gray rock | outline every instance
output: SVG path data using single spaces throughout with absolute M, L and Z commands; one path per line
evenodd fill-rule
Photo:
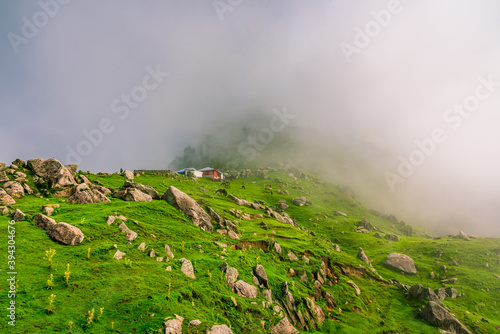
M 262 265 L 258 265 L 253 268 L 253 272 L 255 276 L 256 277 L 257 277 L 259 284 L 262 285 L 268 289 L 269 289 L 269 285 L 267 275 L 265 269 Z
M 127 254 L 123 252 L 122 252 L 118 250 L 117 250 L 114 255 L 113 258 L 119 260 L 120 260 Z
M 174 255 L 170 249 L 169 245 L 165 244 L 165 251 L 167 256 L 172 259 L 174 258 Z
M 430 301 L 426 307 L 422 310 L 421 314 L 422 318 L 429 322 L 433 325 L 442 329 L 458 334 L 472 334 L 463 324 L 452 316 L 450 312 L 438 303 Z
M 359 288 L 354 282 L 350 281 L 346 281 L 346 283 L 355 289 L 355 292 L 358 297 L 361 293 L 361 290 Z
M 235 287 L 235 292 L 240 296 L 245 298 L 252 299 L 256 298 L 257 294 L 257 289 L 256 287 L 245 282 L 241 280 L 238 280 L 235 284 L 234 289 Z
M 123 199 L 121 200 L 127 201 L 131 201 L 148 202 L 152 201 L 152 197 L 148 194 L 145 193 L 138 189 L 134 188 L 128 188 L 124 189 L 121 189 L 117 190 L 113 193 L 113 197 Z
M 68 245 L 78 245 L 83 241 L 84 237 L 82 231 L 78 228 L 72 225 L 62 222 L 49 226 L 47 233 L 52 240 L 57 241 L 63 244 Z
M 410 287 L 410 295 L 415 299 L 421 299 L 435 302 L 440 304 L 441 300 L 436 294 L 436 293 L 429 288 L 424 288 L 421 284 L 417 284 Z
M 115 216 L 108 216 L 107 219 L 107 225 L 111 225 L 115 222 L 116 218 Z
M 181 260 L 180 258 L 181 267 L 181 271 L 188 277 L 194 279 L 196 279 L 194 272 L 194 268 L 191 262 L 191 261 L 188 260 L 184 258 L 182 258 Z
M 440 289 L 435 289 L 434 292 L 439 299 L 441 301 L 442 301 L 447 297 L 446 292 L 444 288 L 438 288 Z
M 6 168 L 6 164 L 0 161 L 0 170 L 4 170 L 2 169 Z
M 142 252 L 144 252 L 146 248 L 146 246 L 145 242 L 143 242 L 137 247 L 139 248 L 136 248 Z
M 70 173 L 73 177 L 74 179 L 76 176 L 76 174 L 78 170 L 78 164 L 67 164 L 69 165 L 64 165 L 64 166 Z
M 9 181 L 9 179 L 6 173 L 4 172 L 6 171 L 0 171 L 0 184 L 1 182 L 5 182 Z
M 302 196 L 301 197 L 295 198 L 292 199 L 292 203 L 295 205 L 300 207 L 305 205 L 307 201 L 306 197 Z
M 55 220 L 44 215 L 45 214 L 37 213 L 33 218 L 32 220 L 34 221 L 37 227 L 43 230 L 47 230 L 51 227 L 57 224 Z
M 70 171 L 56 159 L 52 158 L 47 160 L 39 159 L 34 159 L 28 160 L 28 167 L 33 170 L 36 175 L 48 181 L 51 188 L 63 188 L 76 185 L 76 182 Z
M 287 317 L 285 317 L 273 328 L 271 333 L 274 334 L 299 334 L 299 332 L 290 322 Z
M 213 232 L 213 227 L 211 223 L 211 219 L 209 215 L 191 198 L 186 194 L 171 185 L 162 197 L 165 200 L 175 207 L 180 210 L 185 214 L 187 214 L 192 222 L 203 230 L 210 232 Z
M 470 241 L 470 239 L 468 235 L 462 231 L 460 231 L 458 237 L 464 240 L 469 241 Z
M 31 189 L 27 183 L 23 183 L 22 185 L 24 189 L 25 193 L 30 195 L 33 194 L 33 190 Z
M 391 269 L 404 272 L 406 274 L 417 274 L 417 270 L 415 267 L 413 259 L 406 255 L 402 254 L 395 253 L 391 253 L 387 258 L 385 262 L 385 265 Z
M 227 284 L 231 291 L 234 291 L 236 282 L 239 274 L 236 268 L 229 267 L 226 269 L 226 273 L 225 276 Z
M 226 325 L 216 325 L 207 329 L 206 334 L 233 334 L 232 330 Z
M 188 327 L 193 327 L 198 326 L 203 323 L 201 321 L 196 319 L 197 320 L 193 320 L 189 322 Z
M 449 298 L 455 299 L 458 295 L 458 291 L 452 287 L 447 287 L 445 290 L 446 296 L 451 297 Z
M 129 180 L 132 181 L 134 178 L 134 174 L 130 171 L 126 170 L 123 172 L 123 176 Z
M 444 284 L 452 284 L 454 283 L 459 279 L 455 278 L 451 278 L 449 279 L 445 279 L 441 280 L 441 283 Z
M 276 243 L 273 244 L 273 249 L 276 253 L 281 254 L 282 252 L 282 250 L 280 244 L 276 242 Z
M 297 256 L 290 250 L 289 249 L 288 255 L 289 259 L 293 261 L 297 261 L 299 260 Z
M 326 318 L 322 308 L 315 304 L 315 302 L 308 297 L 304 299 L 306 300 L 306 304 L 309 310 L 313 317 L 320 326 L 323 322 L 324 322 Z
M 12 219 L 16 222 L 23 221 L 25 219 L 25 215 L 21 210 L 17 209 L 16 209 L 12 216 Z
M 224 219 L 214 210 L 211 207 L 207 206 L 206 207 L 211 218 L 213 220 L 223 227 L 225 227 L 224 223 Z
M 153 187 L 141 184 L 128 181 L 125 181 L 125 182 L 121 189 L 123 190 L 128 189 L 137 189 L 144 193 L 149 195 L 153 199 L 160 199 L 160 195 L 159 194 Z
M 137 237 L 137 233 L 131 230 L 126 226 L 124 222 L 122 222 L 119 227 L 123 230 L 121 231 L 127 234 L 126 239 L 126 240 L 130 241 L 134 241 Z
M 24 189 L 22 185 L 19 182 L 15 181 L 10 181 L 5 183 L 4 183 L 3 187 L 6 192 L 14 199 L 18 199 L 23 197 L 25 193 L 24 194 Z
M 148 256 L 152 258 L 155 258 L 156 257 L 156 253 L 155 253 L 154 249 L 150 249 L 148 252 Z
M 395 242 L 399 242 L 400 240 L 398 236 L 393 234 L 387 233 L 385 237 L 386 238 L 390 240 Z
M 366 255 L 361 247 L 360 247 L 358 251 L 358 253 L 357 257 L 365 263 L 370 266 L 372 266 L 372 265 L 369 259 Z
M 112 202 L 106 196 L 99 191 L 95 189 L 93 190 L 89 189 L 87 185 L 83 183 L 84 184 L 80 184 L 76 187 L 74 192 L 67 200 L 68 203 L 79 204 L 102 203 Z

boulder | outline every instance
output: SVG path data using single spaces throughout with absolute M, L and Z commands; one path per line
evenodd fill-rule
M 137 233 L 131 230 L 126 226 L 124 222 L 123 222 L 118 226 L 123 230 L 121 231 L 127 234 L 126 239 L 126 240 L 130 241 L 134 241 L 137 237 Z
M 164 323 L 165 330 L 165 334 L 182 334 L 182 325 L 184 318 L 181 317 L 176 315 L 176 319 L 171 319 Z
M 235 288 L 235 292 L 241 297 L 252 299 L 256 298 L 257 294 L 257 289 L 256 287 L 245 282 L 241 280 L 240 280 L 238 281 L 237 281 L 234 287 Z
M 25 219 L 25 215 L 21 210 L 17 209 L 16 209 L 12 216 L 12 219 L 16 222 L 23 221 Z
M 152 197 L 148 194 L 145 193 L 138 189 L 134 188 L 128 188 L 124 189 L 121 189 L 117 190 L 113 193 L 113 197 L 123 199 L 121 200 L 130 201 L 134 201 L 147 202 L 152 201 Z
M 368 265 L 371 266 L 372 266 L 371 262 L 370 261 L 366 255 L 361 247 L 360 247 L 358 251 L 358 258 Z
M 19 182 L 15 181 L 11 181 L 4 183 L 3 187 L 6 192 L 14 199 L 18 199 L 23 197 L 24 195 L 24 189 L 22 185 Z
M 150 196 L 154 199 L 160 199 L 160 195 L 159 194 L 153 187 L 141 184 L 128 181 L 125 181 L 125 182 L 121 189 L 127 189 L 131 188 L 133 189 L 137 189 L 144 193 L 149 195 Z
M 294 261 L 298 261 L 299 260 L 297 256 L 290 250 L 289 250 L 288 254 L 287 254 L 290 260 Z
M 219 225 L 224 226 L 224 219 L 214 210 L 211 207 L 207 206 L 206 207 L 211 218 L 213 220 L 219 224 Z
M 300 207 L 305 205 L 307 201 L 306 197 L 302 196 L 301 197 L 295 198 L 292 199 L 292 203 L 295 205 Z
M 309 310 L 312 315 L 318 324 L 320 325 L 324 322 L 326 318 L 324 313 L 322 309 L 317 305 L 316 305 L 314 301 L 307 297 L 306 298 L 306 303 Z
M 70 171 L 57 160 L 53 158 L 46 160 L 40 159 L 36 159 L 28 160 L 28 167 L 33 170 L 36 175 L 48 181 L 50 188 L 63 188 L 76 185 L 76 182 Z
M 167 257 L 173 259 L 174 257 L 174 255 L 170 249 L 169 245 L 167 244 L 165 244 L 165 250 Z
M 357 223 L 356 224 L 357 226 L 362 228 L 363 229 L 368 230 L 366 231 L 371 232 L 374 230 L 380 230 L 376 227 L 370 222 L 366 219 L 364 219 Z
M 189 322 L 188 327 L 190 327 L 199 326 L 202 322 L 200 320 L 196 319 L 197 320 L 193 320 Z
M 194 279 L 196 279 L 194 272 L 194 268 L 191 262 L 191 261 L 188 260 L 184 258 L 182 258 L 181 260 L 180 258 L 181 267 L 181 271 L 188 277 Z
M 84 183 L 78 185 L 75 189 L 74 193 L 69 197 L 67 201 L 68 203 L 79 204 L 99 203 L 103 203 L 112 202 L 106 196 L 96 189 L 91 189 Z
M 129 180 L 132 181 L 134 178 L 134 174 L 130 171 L 126 170 L 123 172 L 123 176 Z
M 6 168 L 6 164 L 0 161 L 0 170 L 4 170 L 2 169 Z
M 5 182 L 9 181 L 9 177 L 7 175 L 4 171 L 0 171 L 0 182 Z
M 23 183 L 22 185 L 24 189 L 25 193 L 29 194 L 29 195 L 33 194 L 33 190 L 31 189 L 27 183 Z
M 429 301 L 426 307 L 422 310 L 420 314 L 422 318 L 429 322 L 433 325 L 440 328 L 452 333 L 461 334 L 472 334 L 462 323 L 452 316 L 449 311 L 437 302 Z
M 361 293 L 361 290 L 359 288 L 354 282 L 350 281 L 346 281 L 346 283 L 355 289 L 355 292 L 358 297 Z
M 52 240 L 59 242 L 66 245 L 78 245 L 83 241 L 84 237 L 82 231 L 78 228 L 72 225 L 68 224 L 64 222 L 61 222 L 54 225 L 48 226 L 47 233 Z
M 6 206 L 11 205 L 16 203 L 16 201 L 2 188 L 0 188 L 0 205 Z
M 409 256 L 402 254 L 395 253 L 391 253 L 387 258 L 385 262 L 385 265 L 391 269 L 403 272 L 406 274 L 417 274 L 417 270 L 414 264 L 414 261 Z
M 445 289 L 446 296 L 451 297 L 449 298 L 455 299 L 458 295 L 458 291 L 452 287 L 449 287 Z
M 442 301 L 447 297 L 446 292 L 444 288 L 438 288 L 440 289 L 435 289 L 434 292 L 439 299 L 441 301 Z
M 263 266 L 262 265 L 258 265 L 253 268 L 253 272 L 255 276 L 258 280 L 260 285 L 262 285 L 267 288 L 269 289 L 269 285 L 267 275 L 265 270 Z
M 119 260 L 120 260 L 124 257 L 126 253 L 122 252 L 118 250 L 117 250 L 114 255 L 113 258 Z
M 236 268 L 228 267 L 227 267 L 225 272 L 226 272 L 225 276 L 226 280 L 226 282 L 231 291 L 234 291 L 235 285 L 239 274 Z
M 233 334 L 232 330 L 226 325 L 216 325 L 207 329 L 206 334 Z
M 387 233 L 385 237 L 386 238 L 390 240 L 395 242 L 399 242 L 400 240 L 398 236 L 390 233 Z
M 198 226 L 203 230 L 210 232 L 213 232 L 213 227 L 211 223 L 211 219 L 209 215 L 198 205 L 198 203 L 187 195 L 173 186 L 170 186 L 162 197 L 165 200 L 188 216 L 193 223 Z
M 299 331 L 296 329 L 294 327 L 290 322 L 287 317 L 285 317 L 275 326 L 274 327 L 271 332 L 273 334 L 299 334 Z
M 412 298 L 417 299 L 421 299 L 435 302 L 440 304 L 441 300 L 439 297 L 432 289 L 423 287 L 420 283 L 415 285 L 411 286 L 409 291 Z
M 32 220 L 34 221 L 37 227 L 41 229 L 46 231 L 47 230 L 52 226 L 57 224 L 55 220 L 44 215 L 45 214 L 37 213 L 33 218 Z
M 470 241 L 470 240 L 469 236 L 465 233 L 466 232 L 460 231 L 458 237 L 464 240 L 469 241 Z
M 18 167 L 25 167 L 26 164 L 24 160 L 23 162 L 23 160 L 18 158 L 19 159 L 17 159 L 11 163 L 13 164 L 11 165 L 14 165 Z
M 75 178 L 78 170 L 78 164 L 67 164 L 69 165 L 64 165 L 64 166 L 70 173 L 73 177 L 74 178 Z
M 451 278 L 449 279 L 445 279 L 441 280 L 441 283 L 444 284 L 452 284 L 454 283 L 459 279 L 455 278 Z

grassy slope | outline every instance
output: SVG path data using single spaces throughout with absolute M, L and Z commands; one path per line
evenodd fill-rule
M 478 324 L 481 329 L 476 332 L 494 333 L 500 322 L 498 311 L 500 281 L 493 276 L 500 273 L 496 249 L 500 248 L 500 241 L 482 238 L 470 241 L 444 237 L 438 240 L 400 236 L 402 241 L 391 243 L 386 239 L 377 239 L 372 234 L 353 233 L 354 223 L 365 217 L 385 232 L 399 233 L 388 221 L 374 216 L 357 202 L 343 195 L 338 187 L 313 180 L 291 179 L 284 173 L 276 172 L 267 179 L 254 177 L 232 182 L 230 193 L 250 201 L 263 200 L 270 206 L 283 197 L 291 207 L 286 211 L 303 226 L 316 233 L 316 237 L 272 219 L 263 219 L 272 228 L 266 231 L 260 227 L 260 220 L 241 221 L 239 227 L 243 234 L 241 241 L 259 241 L 277 238 L 286 254 L 291 249 L 298 255 L 306 251 L 312 253 L 310 264 L 294 262 L 258 248 L 235 250 L 228 247 L 225 255 L 214 242 L 239 243 L 216 233 L 210 234 L 202 231 L 166 202 L 160 200 L 147 203 L 126 202 L 117 199 L 105 204 L 70 205 L 57 198 L 41 199 L 34 196 L 26 196 L 14 205 L 28 215 L 28 220 L 16 223 L 17 239 L 16 259 L 19 283 L 17 302 L 18 321 L 15 333 L 69 332 L 68 322 L 73 321 L 73 333 L 93 332 L 99 333 L 115 331 L 121 333 L 153 333 L 163 328 L 164 318 L 178 314 L 186 318 L 185 323 L 197 318 L 204 323 L 196 328 L 185 328 L 185 333 L 194 333 L 213 324 L 230 323 L 235 333 L 264 333 L 280 319 L 269 309 L 262 309 L 263 296 L 257 296 L 257 306 L 229 291 L 218 265 L 224 261 L 237 268 L 243 280 L 252 284 L 251 268 L 258 262 L 265 267 L 275 299 L 279 298 L 282 281 L 289 281 L 295 300 L 312 295 L 312 282 L 301 283 L 299 276 L 287 277 L 290 267 L 300 273 L 318 271 L 322 257 L 328 257 L 333 264 L 343 264 L 357 267 L 364 264 L 356 258 L 358 247 L 362 247 L 384 279 L 395 279 L 406 284 L 420 283 L 433 288 L 440 288 L 439 278 L 429 279 L 430 270 L 444 277 L 439 267 L 443 264 L 450 268 L 447 277 L 456 277 L 460 280 L 453 286 L 466 296 L 443 302 L 471 330 Z M 341 282 L 325 289 L 332 294 L 337 303 L 337 309 L 326 311 L 328 319 L 318 333 L 438 333 L 437 329 L 428 325 L 416 315 L 423 302 L 409 300 L 400 289 L 362 277 L 348 277 L 335 270 Z M 135 181 L 150 185 L 163 194 L 171 184 L 199 201 L 208 204 L 227 218 L 231 218 L 229 208 L 236 208 L 252 214 L 260 211 L 237 206 L 228 199 L 213 195 L 221 184 L 202 179 L 196 182 L 183 177 L 175 178 L 144 174 Z M 53 218 L 79 227 L 87 237 L 79 246 L 63 246 L 52 241 L 31 222 L 31 217 L 41 211 L 43 204 L 58 203 L 62 206 L 54 212 Z M 414 259 L 419 272 L 417 276 L 405 276 L 387 269 L 382 264 L 391 251 L 407 254 Z M 105 217 L 115 212 L 128 218 L 127 226 L 138 233 L 138 238 L 129 246 L 117 225 L 107 226 Z M 164 244 L 169 243 L 176 258 L 168 263 L 158 262 L 136 249 L 141 241 L 164 257 Z M 90 180 L 99 179 L 105 186 L 120 187 L 125 179 L 118 175 L 89 175 Z M 191 280 L 182 274 L 178 260 L 184 256 L 193 262 L 197 279 Z M 289 196 L 263 192 L 263 184 L 281 185 L 277 179 L 288 183 Z M 130 267 L 112 258 L 116 245 L 133 262 Z M 102 306 L 104 310 L 102 317 L 91 326 L 86 325 L 87 312 L 94 307 L 96 316 Z M 304 194 L 313 204 L 307 207 L 297 207 L 291 204 L 291 199 Z M 47 315 L 45 311 L 50 293 L 56 295 L 54 314 Z M 0 217 L 2 246 L 7 244 L 6 233 L 7 217 Z M 56 250 L 52 269 L 48 269 L 45 251 L 51 248 Z M 0 301 L 6 306 L 7 280 L 2 279 Z M 345 280 L 353 280 L 363 292 L 357 297 Z M 46 282 L 52 272 L 56 284 L 52 290 L 46 290 Z M 69 288 L 64 285 L 64 272 L 68 262 L 70 266 Z M 337 254 L 328 240 L 339 244 L 343 251 Z M 347 213 L 349 218 L 332 215 L 337 210 Z M 8 328 L 5 318 L 0 324 L 0 332 Z M 433 252 L 444 248 L 444 253 L 439 259 Z M 266 331 L 260 329 L 260 319 L 266 320 Z M 3 264 L 7 262 L 5 250 L 0 257 Z M 325 302 L 321 300 L 317 304 L 326 310 Z M 482 317 L 487 318 L 491 323 L 479 322 Z M 459 267 L 452 265 L 452 259 L 458 260 Z M 164 269 L 169 265 L 173 266 L 171 273 Z M 234 306 L 231 297 L 236 299 L 238 307 Z M 139 221 L 139 226 L 132 223 L 132 219 Z M 91 247 L 90 261 L 86 256 Z M 246 183 L 246 189 L 241 188 L 242 181 Z M 7 275 L 3 265 L 0 272 Z M 309 218 L 319 218 L 315 223 Z M 198 187 L 208 190 L 205 194 Z

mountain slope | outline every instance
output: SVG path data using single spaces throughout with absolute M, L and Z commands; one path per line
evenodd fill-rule
M 441 278 L 455 277 L 459 280 L 452 285 L 462 296 L 455 299 L 447 298 L 442 303 L 471 331 L 479 333 L 497 333 L 500 320 L 497 304 L 500 294 L 499 240 L 481 238 L 468 241 L 451 236 L 433 240 L 423 234 L 403 235 L 401 226 L 391 217 L 372 212 L 354 199 L 347 189 L 322 182 L 310 175 L 283 166 L 229 173 L 234 177 L 229 188 L 225 188 L 218 182 L 175 175 L 146 174 L 135 178 L 135 182 L 151 186 L 163 195 L 172 184 L 203 206 L 208 205 L 226 219 L 239 221 L 240 240 L 234 240 L 215 231 L 208 233 L 193 224 L 189 218 L 164 200 L 148 202 L 127 202 L 113 197 L 110 203 L 68 204 L 64 198 L 56 198 L 48 191 L 49 199 L 26 194 L 10 210 L 19 209 L 27 215 L 27 219 L 16 223 L 16 255 L 17 277 L 16 310 L 18 318 L 13 332 L 32 333 L 70 332 L 75 333 L 93 332 L 144 333 L 163 332 L 165 319 L 176 314 L 184 318 L 183 329 L 185 333 L 205 333 L 206 329 L 217 324 L 228 324 L 235 333 L 268 333 L 287 313 L 291 321 L 297 312 L 287 312 L 285 281 L 294 299 L 296 308 L 304 316 L 304 327 L 297 321 L 295 327 L 303 327 L 317 333 L 438 333 L 437 329 L 419 317 L 419 311 L 427 302 L 411 298 L 395 281 L 408 285 L 420 284 L 433 289 L 441 288 Z M 31 219 L 47 204 L 60 204 L 51 217 L 58 222 L 66 222 L 80 228 L 86 238 L 76 247 L 53 242 Z M 254 286 L 252 268 L 259 263 L 265 268 L 274 303 L 267 306 L 268 299 L 259 293 L 255 299 L 244 298 L 231 291 L 220 268 L 224 262 L 238 270 L 238 278 Z M 264 203 L 267 207 L 278 206 L 277 201 L 283 199 L 289 207 L 283 210 L 298 223 L 299 229 L 265 215 L 263 210 L 238 205 L 228 197 L 216 195 L 215 191 L 222 188 L 237 198 Z M 386 267 L 383 262 L 391 252 L 409 255 L 415 262 L 418 275 L 403 275 Z M 117 223 L 106 225 L 107 217 L 116 214 L 127 218 L 125 224 L 139 236 L 129 243 Z M 126 179 L 120 175 L 87 175 L 90 181 L 99 181 L 106 187 L 120 188 Z M 192 261 L 196 279 L 189 278 L 181 272 L 181 257 Z M 380 230 L 367 233 L 354 232 L 364 218 Z M 363 249 L 382 280 L 357 256 L 359 247 Z M 314 299 L 327 319 L 314 318 L 314 307 L 307 303 Z M 271 239 L 276 239 L 283 250 L 280 256 L 268 246 Z M 232 216 L 231 208 L 250 215 L 250 221 Z M 52 268 L 48 268 L 45 251 L 55 249 Z M 305 196 L 310 205 L 298 206 L 291 203 L 299 196 Z M 47 315 L 48 296 L 55 294 L 53 313 Z M 175 257 L 166 262 L 165 244 L 169 245 Z M 0 225 L 5 232 L 10 218 L 2 215 Z M 124 260 L 112 259 L 117 249 L 125 253 Z M 71 272 L 67 287 L 63 278 L 68 264 Z M 401 241 L 392 241 L 384 237 L 386 233 L 397 235 Z M 316 293 L 314 280 L 326 279 Z M 3 292 L 9 291 L 8 282 L 4 279 L 0 284 Z M 188 322 L 199 318 L 201 325 L 188 327 Z M 0 325 L 2 331 L 14 329 L 4 321 Z M 358 295 L 348 281 L 354 282 L 362 292 Z M 46 289 L 51 273 L 53 277 L 53 289 Z M 3 306 L 10 301 L 4 293 L 0 297 Z M 2 233 L 2 245 L 8 245 L 7 233 Z M 298 256 L 297 262 L 288 257 L 289 250 Z M 143 242 L 147 245 L 144 253 L 136 248 Z M 93 309 L 94 317 L 90 324 L 88 312 Z M 7 263 L 7 254 L 3 251 L 2 262 Z M 156 256 L 148 256 L 149 249 L 154 249 Z M 28 181 L 33 173 L 25 169 Z M 281 311 L 275 312 L 274 306 L 280 306 Z M 442 264 L 448 268 L 445 273 L 441 268 Z M 308 281 L 301 281 L 305 272 Z M 228 245 L 221 248 L 216 242 Z M 377 232 L 384 238 L 374 237 Z M 161 263 L 156 257 L 164 257 Z M 311 261 L 307 264 L 304 255 Z

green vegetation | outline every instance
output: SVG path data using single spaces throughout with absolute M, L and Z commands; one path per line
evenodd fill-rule
M 421 233 L 413 225 L 413 230 L 374 214 L 360 203 L 348 196 L 344 188 L 322 182 L 311 176 L 294 179 L 286 171 L 270 171 L 266 173 L 255 173 L 232 181 L 228 193 L 251 202 L 259 199 L 271 207 L 284 198 L 290 207 L 285 211 L 307 230 L 298 229 L 266 216 L 262 219 L 240 220 L 230 214 L 229 209 L 241 210 L 253 216 L 264 211 L 235 205 L 229 198 L 215 195 L 222 184 L 205 179 L 193 180 L 183 176 L 142 175 L 134 181 L 153 187 L 162 195 L 171 184 L 189 195 L 201 205 L 208 205 L 225 218 L 239 221 L 241 240 L 233 240 L 216 232 L 208 233 L 195 226 L 186 216 L 162 199 L 149 202 L 127 202 L 110 197 L 111 203 L 85 204 L 67 204 L 64 199 L 50 196 L 46 199 L 27 194 L 11 207 L 18 208 L 27 215 L 27 220 L 16 223 L 16 261 L 19 283 L 16 298 L 16 333 L 49 333 L 60 332 L 81 333 L 155 333 L 164 331 L 164 319 L 178 314 L 186 319 L 183 325 L 188 333 L 202 333 L 213 324 L 227 324 L 237 333 L 265 333 L 282 318 L 272 310 L 261 305 L 268 300 L 260 293 L 255 300 L 243 298 L 230 291 L 219 267 L 224 261 L 239 271 L 239 278 L 253 285 L 252 267 L 259 263 L 265 268 L 274 300 L 282 300 L 282 285 L 286 280 L 296 301 L 314 297 L 312 275 L 319 272 L 322 260 L 328 264 L 333 278 L 321 288 L 333 296 L 337 306 L 329 309 L 323 297 L 315 302 L 325 313 L 327 319 L 315 333 L 438 333 L 438 329 L 423 321 L 417 314 L 425 302 L 411 299 L 405 292 L 387 281 L 394 280 L 410 285 L 420 283 L 433 289 L 441 287 L 441 278 L 457 277 L 458 281 L 452 285 L 462 296 L 455 299 L 446 299 L 443 303 L 462 323 L 476 333 L 498 333 L 500 326 L 500 280 L 494 276 L 500 274 L 500 240 L 483 238 L 467 241 L 451 236 L 432 239 Z M 66 246 L 53 241 L 33 223 L 32 218 L 45 204 L 61 204 L 52 217 L 58 222 L 67 222 L 81 229 L 86 239 L 78 246 Z M 386 268 L 383 263 L 390 252 L 405 254 L 413 258 L 418 271 L 417 275 L 404 275 Z M 384 232 L 399 235 L 400 242 L 374 237 L 375 232 L 355 233 L 355 224 L 365 218 Z M 126 225 L 138 234 L 138 238 L 129 243 L 117 223 L 107 226 L 106 217 L 116 213 L 127 217 Z M 91 181 L 98 180 L 106 187 L 120 188 L 125 180 L 121 175 L 86 175 Z M 363 249 L 384 281 L 377 281 L 375 275 L 359 267 L 367 267 L 357 256 L 359 246 Z M 192 260 L 196 280 L 187 278 L 181 271 L 180 257 Z M 148 249 L 154 249 L 158 257 L 165 257 L 164 244 L 169 245 L 176 258 L 160 262 L 148 256 Z M 283 251 L 280 256 L 266 247 L 268 239 L 277 239 Z M 0 302 L 3 306 L 7 303 L 8 282 L 2 278 Z M 292 198 L 304 196 L 313 204 L 299 207 L 292 204 Z M 0 229 L 7 232 L 9 217 L 1 216 Z M 353 281 L 361 290 L 359 297 L 345 281 Z M 0 332 L 12 332 L 5 319 L 0 324 Z M 112 259 L 117 249 L 127 254 L 123 260 Z M 187 329 L 188 321 L 199 319 L 203 324 Z M 291 249 L 300 261 L 290 261 L 287 256 Z M 7 233 L 1 233 L 2 245 L 7 245 Z M 4 251 L 0 257 L 2 263 L 7 263 L 7 255 Z M 141 252 L 137 248 L 144 241 L 147 251 Z M 300 278 L 305 272 L 309 279 L 303 283 Z M 310 259 L 309 265 L 301 258 L 304 254 Z M 51 288 L 48 292 L 47 277 L 51 277 Z M 228 244 L 228 248 L 222 248 L 214 242 Z M 334 244 L 340 245 L 341 253 L 336 252 Z M 260 320 L 265 320 L 265 330 L 261 329 Z M 47 259 L 42 262 L 40 254 L 45 253 Z M 337 215 L 336 211 L 345 212 L 348 216 Z M 442 264 L 448 268 L 446 272 L 441 269 Z M 264 230 L 262 221 L 270 228 Z M 277 190 L 290 193 L 280 195 Z M 2 277 L 7 275 L 2 267 Z

